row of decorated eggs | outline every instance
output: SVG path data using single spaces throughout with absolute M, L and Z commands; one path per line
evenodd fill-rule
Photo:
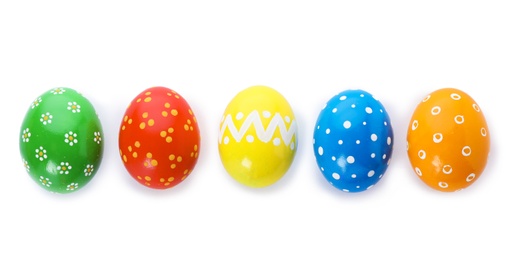
M 83 95 L 71 88 L 55 88 L 44 93 L 33 101 L 25 115 L 20 131 L 20 149 L 24 167 L 35 182 L 48 191 L 59 193 L 68 193 L 81 189 L 96 175 L 102 161 L 104 136 L 101 123 L 93 106 Z M 486 166 L 490 148 L 490 139 L 488 127 L 479 105 L 466 93 L 458 89 L 444 88 L 430 93 L 416 107 L 407 130 L 407 153 L 415 174 L 428 186 L 441 191 L 455 191 L 468 187 L 480 176 Z M 141 92 L 133 99 L 125 111 L 119 130 L 118 148 L 121 159 L 128 173 L 142 185 L 156 189 L 165 189 L 173 187 L 183 181 L 193 171 L 200 154 L 200 129 L 192 108 L 183 97 L 175 91 L 165 87 L 152 87 Z M 382 178 L 390 164 L 394 138 L 390 118 L 382 103 L 364 90 L 346 90 L 330 98 L 319 114 L 315 124 L 312 141 L 316 163 L 324 178 L 337 189 L 346 192 L 361 192 L 371 188 Z M 273 184 L 283 177 L 292 164 L 298 145 L 298 127 L 292 108 L 284 96 L 272 88 L 264 86 L 254 86 L 245 89 L 237 94 L 226 107 L 219 126 L 218 149 L 223 166 L 232 178 L 246 186 L 255 187 L 265 187 Z

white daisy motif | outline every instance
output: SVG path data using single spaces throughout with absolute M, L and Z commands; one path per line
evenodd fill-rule
M 47 113 L 41 115 L 40 122 L 41 122 L 45 125 L 50 124 L 52 121 L 53 116 L 48 112 L 45 112 Z
M 65 175 L 69 174 L 69 172 L 72 168 L 72 166 L 67 162 L 61 162 L 59 166 L 57 166 L 57 170 L 59 171 L 59 174 L 67 174 Z
M 30 166 L 29 166 L 27 161 L 24 159 L 23 158 L 23 163 L 24 167 L 28 173 L 29 171 L 30 173 Z
M 52 183 L 49 179 L 50 178 L 45 178 L 42 176 L 40 176 L 39 180 L 43 186 L 50 187 Z
M 47 159 L 47 153 L 46 155 L 47 151 L 41 146 L 35 150 L 36 154 L 35 153 L 35 157 L 41 161 L 44 161 L 42 160 Z
M 100 144 L 102 140 L 100 132 L 94 132 L 94 142 L 97 142 L 95 143 Z
M 23 130 L 21 138 L 22 138 L 23 142 L 29 142 L 29 138 L 31 137 L 31 132 L 30 134 L 29 128 L 27 128 Z
M 31 107 L 33 109 L 39 105 L 42 101 L 41 97 L 39 97 L 33 101 Z
M 65 134 L 65 142 L 69 144 L 71 146 L 72 146 L 78 142 L 77 135 L 77 133 L 72 132 L 74 131 L 69 131 L 69 132 Z
M 73 191 L 73 190 L 77 189 L 79 184 L 77 183 L 72 183 L 68 185 L 67 186 L 67 190 Z
M 90 164 L 88 164 L 85 169 L 84 171 L 85 175 L 86 176 L 90 176 L 92 173 L 94 169 L 94 166 Z
M 63 94 L 66 90 L 63 88 L 56 88 L 50 91 L 50 92 L 55 95 Z
M 80 105 L 75 102 L 68 102 L 68 105 L 67 110 L 69 110 L 73 112 L 74 113 L 79 113 L 80 111 Z

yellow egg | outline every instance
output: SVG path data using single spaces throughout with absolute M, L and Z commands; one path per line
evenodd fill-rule
M 292 108 L 286 99 L 278 92 L 272 88 L 265 86 L 252 86 L 238 93 L 230 102 L 225 110 L 220 124 L 218 146 L 221 160 L 225 169 L 236 181 L 250 187 L 265 187 L 273 184 L 282 178 L 291 166 L 297 149 L 297 123 Z

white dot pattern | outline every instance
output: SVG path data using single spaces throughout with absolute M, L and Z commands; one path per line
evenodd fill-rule
M 328 101 L 326 108 L 321 111 L 314 129 L 313 146 L 318 166 L 324 168 L 322 172 L 327 181 L 340 190 L 347 192 L 359 192 L 370 188 L 378 182 L 387 168 L 391 157 L 393 146 L 393 132 L 388 114 L 380 102 L 374 99 L 371 94 L 360 90 L 348 90 L 337 95 Z

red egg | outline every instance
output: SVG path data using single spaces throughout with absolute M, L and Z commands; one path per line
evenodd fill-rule
M 154 189 L 165 189 L 173 187 L 183 181 L 193 170 L 197 162 L 200 150 L 200 133 L 197 120 L 191 108 L 185 99 L 175 91 L 165 87 L 158 86 L 146 89 L 134 98 L 126 110 L 119 131 L 119 151 L 124 166 L 132 177 L 141 184 Z

